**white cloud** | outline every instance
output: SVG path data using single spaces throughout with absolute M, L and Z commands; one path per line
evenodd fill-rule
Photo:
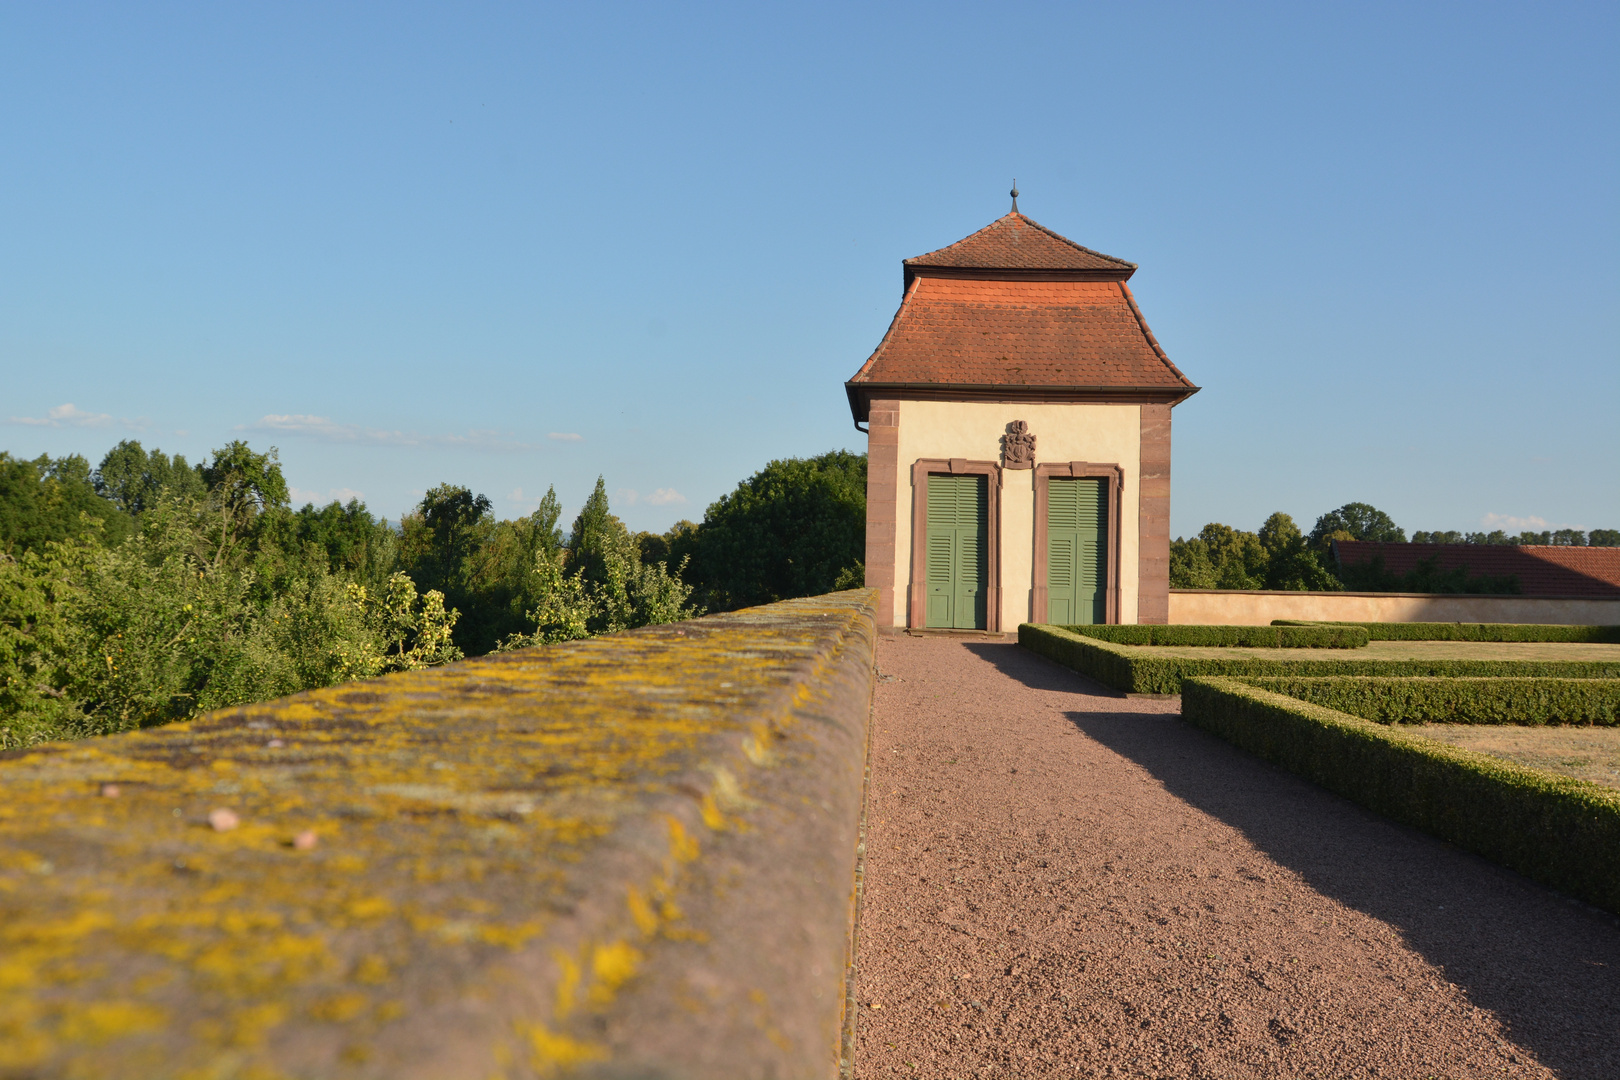
M 426 435 L 411 431 L 370 428 L 337 422 L 327 417 L 304 414 L 268 414 L 252 425 L 242 425 L 241 429 L 308 437 L 327 442 L 354 443 L 411 447 L 429 447 L 503 451 L 522 451 L 535 449 L 535 445 L 510 439 L 495 431 L 473 430 L 462 434 Z
M 621 505 L 635 505 L 640 499 L 639 493 L 633 489 L 616 489 L 613 494 L 613 501 Z
M 564 432 L 551 432 L 546 435 L 548 439 L 557 441 L 576 442 L 583 441 L 583 437 L 580 433 Z
M 1545 519 L 1537 516 L 1523 517 L 1493 513 L 1486 513 L 1481 520 L 1481 527 L 1487 530 L 1499 529 L 1510 532 L 1533 531 L 1545 531 L 1552 527 Z
M 526 515 L 534 512 L 538 507 L 541 501 L 542 496 L 525 496 L 523 487 L 519 486 L 513 489 L 507 497 L 507 503 L 521 515 Z
M 672 488 L 659 488 L 646 497 L 646 502 L 651 505 L 661 506 L 687 503 L 687 498 L 676 490 Z
M 113 417 L 109 414 L 85 412 L 69 402 L 49 409 L 45 418 L 24 417 L 9 417 L 10 422 L 30 426 L 55 427 L 69 426 L 88 427 L 105 427 L 113 424 Z

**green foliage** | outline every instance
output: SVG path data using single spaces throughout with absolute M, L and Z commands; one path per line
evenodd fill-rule
M 1114 644 L 1079 635 L 1068 628 L 1025 623 L 1018 628 L 1019 644 L 1111 687 L 1132 693 L 1179 694 L 1183 679 L 1199 676 L 1255 677 L 1260 676 L 1328 676 L 1351 675 L 1384 676 L 1620 678 L 1620 661 L 1553 661 L 1441 659 L 1376 659 L 1357 657 L 1287 660 L 1253 657 L 1195 657 L 1154 655 L 1152 650 Z
M 493 651 L 503 639 L 523 632 L 528 624 L 526 613 L 542 599 L 535 571 L 538 558 L 555 556 L 561 549 L 560 506 L 554 490 L 550 490 L 532 515 L 515 521 L 495 521 L 488 498 L 456 485 L 442 484 L 427 493 L 414 512 L 403 519 L 400 543 L 400 565 L 418 584 L 444 593 L 447 604 L 462 614 L 456 629 L 456 645 L 471 656 Z
M 55 459 L 46 456 L 24 461 L 0 450 L 0 551 L 14 556 L 41 549 L 49 543 L 89 534 L 99 529 L 108 542 L 117 543 L 130 531 L 130 519 L 115 504 L 98 495 L 87 461 L 77 454 Z
M 1359 627 L 1366 630 L 1370 641 L 1410 641 L 1537 642 L 1572 643 L 1620 643 L 1620 626 L 1492 623 L 1427 623 L 1319 622 L 1295 620 L 1273 620 L 1272 626 L 1334 626 Z
M 1236 679 L 1190 678 L 1183 689 L 1182 718 L 1260 757 L 1386 816 L 1423 830 L 1610 911 L 1620 913 L 1620 811 L 1620 792 L 1474 753 L 1257 687 Z
M 722 611 L 832 591 L 840 581 L 848 583 L 865 554 L 866 456 L 834 451 L 813 458 L 775 460 L 708 508 L 701 526 L 670 538 L 671 557 L 690 556 L 684 578 L 697 587 L 700 598 L 709 609 Z
M 1259 530 L 1258 539 L 1267 556 L 1265 566 L 1265 588 L 1272 590 L 1311 591 L 1332 591 L 1341 588 L 1338 582 L 1323 566 L 1290 516 L 1279 512 L 1271 515 Z
M 406 575 L 395 574 L 375 599 L 360 585 L 332 576 L 321 557 L 304 564 L 265 540 L 274 530 L 255 531 L 246 521 L 243 472 L 216 472 L 220 485 L 203 502 L 165 494 L 142 512 L 137 533 L 113 548 L 89 538 L 58 542 L 0 566 L 0 701 L 5 711 L 0 746 L 115 732 L 188 718 L 202 711 L 457 658 L 448 638 L 455 619 L 436 593 L 420 599 Z M 254 513 L 263 518 L 268 501 L 254 496 Z
M 679 577 L 685 560 L 671 574 L 666 561 L 644 562 L 643 551 L 668 553 L 668 541 L 660 544 L 646 534 L 634 538 L 619 518 L 612 514 L 602 478 L 574 522 L 566 551 L 542 550 L 535 554 L 527 581 L 532 604 L 525 614 L 531 628 L 507 635 L 497 646 L 502 651 L 587 637 L 690 618 L 702 612 L 687 603 L 694 590 Z
M 1620 726 L 1620 679 L 1508 678 L 1482 677 L 1465 678 L 1383 677 L 1345 676 L 1305 678 L 1248 678 L 1246 683 L 1379 723 L 1423 724 L 1427 723 L 1532 726 L 1555 725 Z
M 1387 569 L 1381 555 L 1375 555 L 1369 560 L 1358 563 L 1340 563 L 1335 572 L 1345 590 L 1366 592 L 1397 592 L 1410 593 L 1511 595 L 1520 593 L 1521 589 L 1516 575 L 1473 575 L 1465 564 L 1447 570 L 1439 568 L 1439 555 L 1426 559 L 1420 558 L 1413 569 L 1403 574 L 1397 574 Z
M 345 573 L 357 581 L 375 586 L 382 585 L 394 571 L 399 557 L 400 535 L 384 521 L 374 518 L 360 500 L 352 499 L 346 505 L 334 501 L 320 508 L 307 504 L 290 517 L 287 523 L 292 545 L 312 547 L 324 554 L 328 571 L 334 574 Z
M 1524 531 L 1516 535 L 1510 535 L 1501 530 L 1489 532 L 1419 531 L 1413 533 L 1412 542 L 1427 544 L 1532 545 L 1555 546 L 1620 546 L 1620 530 L 1594 529 L 1589 533 L 1576 529 L 1560 529 L 1539 531 Z
M 156 448 L 147 453 L 139 441 L 124 440 L 104 456 L 93 477 L 96 492 L 131 516 L 137 516 L 167 493 L 183 498 L 201 498 L 208 489 L 200 466 L 190 467 L 183 456 L 176 454 L 172 459 Z
M 1173 540 L 1170 553 L 1170 584 L 1172 588 L 1261 590 L 1328 591 L 1340 588 L 1336 579 L 1323 568 L 1316 551 L 1310 548 L 1290 516 L 1281 512 L 1270 515 L 1258 534 L 1234 529 L 1221 523 L 1208 523 L 1196 538 Z
M 1352 502 L 1320 516 L 1309 537 L 1310 546 L 1319 551 L 1324 550 L 1330 540 L 1340 538 L 1361 541 L 1390 542 L 1405 542 L 1406 534 L 1387 514 L 1366 503 Z
M 1123 645 L 1289 648 L 1321 648 L 1350 649 L 1366 647 L 1368 635 L 1358 627 L 1317 625 L 1277 626 L 1229 625 L 1097 625 L 1067 626 L 1062 628 L 1078 635 Z

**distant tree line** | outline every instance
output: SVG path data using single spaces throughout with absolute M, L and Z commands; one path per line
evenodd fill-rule
M 709 508 L 702 523 L 682 522 L 664 534 L 633 533 L 612 513 L 602 479 L 565 534 L 554 489 L 526 517 L 499 521 L 488 498 L 460 485 L 439 484 L 396 524 L 374 517 L 360 500 L 292 509 L 277 454 L 234 441 L 197 465 L 125 440 L 94 468 L 80 455 L 22 460 L 0 451 L 0 749 L 165 723 L 212 709 L 490 652 L 574 639 L 861 584 L 863 572 L 866 458 L 842 452 L 772 462 Z
M 1217 523 L 1207 524 L 1197 536 L 1172 540 L 1170 578 L 1171 588 L 1327 591 L 1341 590 L 1446 593 L 1517 593 L 1520 587 L 1514 576 L 1474 575 L 1464 567 L 1440 570 L 1438 556 L 1419 560 L 1413 571 L 1395 575 L 1377 558 L 1365 563 L 1339 565 L 1332 555 L 1333 541 L 1348 540 L 1405 543 L 1407 534 L 1389 515 L 1366 503 L 1353 502 L 1319 516 L 1309 534 L 1303 534 L 1288 514 L 1272 514 L 1255 534 Z M 1510 544 L 1620 546 L 1620 530 L 1598 529 L 1587 532 L 1566 529 L 1509 536 L 1503 532 L 1414 532 L 1413 544 Z

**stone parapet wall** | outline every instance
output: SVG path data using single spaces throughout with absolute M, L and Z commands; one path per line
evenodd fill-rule
M 1169 594 L 1169 623 L 1184 625 L 1263 625 L 1278 619 L 1342 622 L 1445 622 L 1586 625 L 1620 625 L 1620 599 L 1569 599 L 1451 594 L 1342 593 L 1220 590 L 1171 590 Z
M 338 686 L 139 733 L 0 754 L 0 1076 L 485 1078 L 838 1076 L 853 935 L 877 593 L 864 589 Z

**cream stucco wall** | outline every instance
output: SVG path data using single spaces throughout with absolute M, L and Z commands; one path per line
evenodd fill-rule
M 1000 462 L 1002 437 L 1011 421 L 1024 420 L 1036 438 L 1036 463 L 1080 461 L 1119 465 L 1123 473 L 1120 531 L 1120 616 L 1122 622 L 1135 623 L 1138 598 L 1138 487 L 1140 452 L 1140 407 L 1133 405 L 984 403 L 976 402 L 900 401 L 898 435 L 899 442 L 895 548 L 896 556 L 893 625 L 905 626 L 911 582 L 912 465 L 921 458 L 955 458 Z M 1004 469 L 1000 499 L 1001 629 L 1009 631 L 1032 618 L 1034 514 L 1033 471 Z
M 1276 619 L 1355 622 L 1477 622 L 1585 625 L 1620 625 L 1620 599 L 1546 599 L 1530 597 L 1461 595 L 1172 590 L 1169 596 L 1171 625 L 1265 625 Z

